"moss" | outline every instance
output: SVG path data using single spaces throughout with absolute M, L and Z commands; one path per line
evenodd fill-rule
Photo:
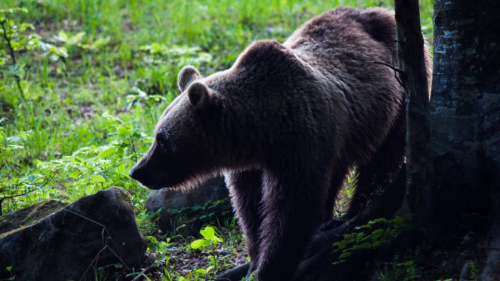
M 42 202 L 31 211 L 26 217 L 23 222 L 23 225 L 31 225 L 38 222 L 43 219 L 56 212 L 68 205 L 68 203 L 61 202 L 57 200 L 50 200 Z
M 30 226 L 21 226 L 17 228 L 3 233 L 1 234 L 0 235 L 0 239 L 1 239 L 11 234 L 22 230 Z
M 69 204 L 56 200 L 48 200 L 33 205 L 11 213 L 5 215 L 0 217 L 0 238 L 4 237 L 8 234 L 12 233 L 18 230 L 34 224 L 40 221 L 50 215 L 60 210 Z
M 134 213 L 134 208 L 132 204 L 132 197 L 130 193 L 124 189 L 120 187 L 112 187 L 112 188 L 117 190 L 117 192 L 114 192 L 115 195 L 118 201 L 123 202 L 123 204 L 127 206 L 127 208 L 132 212 L 130 213 Z

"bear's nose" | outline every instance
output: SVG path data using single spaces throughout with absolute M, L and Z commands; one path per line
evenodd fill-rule
M 129 177 L 131 177 L 133 179 L 137 180 L 137 173 L 135 167 L 133 167 L 129 172 Z

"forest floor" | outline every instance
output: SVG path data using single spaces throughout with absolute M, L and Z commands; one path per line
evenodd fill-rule
M 6 18 L 2 29 L 10 40 L 0 39 L 0 201 L 2 215 L 47 199 L 56 199 L 71 203 L 82 197 L 113 186 L 122 186 L 132 194 L 138 224 L 150 243 L 144 268 L 151 267 L 146 275 L 153 280 L 195 280 L 212 265 L 212 273 L 246 262 L 243 236 L 238 232 L 234 219 L 211 220 L 205 224 L 215 226 L 223 241 L 214 252 L 189 249 L 189 244 L 196 238 L 161 235 L 143 207 L 149 191 L 128 177 L 128 171 L 149 147 L 158 117 L 179 92 L 176 86 L 178 72 L 184 65 L 193 64 L 204 76 L 230 67 L 240 53 L 253 41 L 260 39 L 275 39 L 282 42 L 305 21 L 329 9 L 346 5 L 361 8 L 380 6 L 393 9 L 391 0 L 349 0 L 315 1 L 280 0 L 275 1 L 215 0 L 133 0 L 45 0 L 35 1 L 1 0 L 0 5 L 0 22 Z M 432 40 L 432 1 L 420 1 L 423 31 L 426 37 Z M 348 182 L 338 202 L 338 215 L 346 208 L 352 191 Z M 12 7 L 27 9 L 9 11 Z M 12 46 L 15 62 L 10 50 Z

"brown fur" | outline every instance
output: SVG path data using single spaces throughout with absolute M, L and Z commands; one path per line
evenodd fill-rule
M 334 200 L 349 168 L 358 165 L 358 181 L 350 213 L 361 211 L 372 186 L 381 185 L 401 167 L 404 155 L 405 116 L 403 91 L 390 68 L 373 62 L 392 64 L 395 59 L 395 25 L 393 13 L 380 9 L 370 9 L 362 12 L 351 8 L 339 8 L 327 12 L 307 22 L 283 44 L 273 41 L 259 41 L 249 46 L 230 69 L 202 78 L 194 67 L 183 68 L 179 76 L 179 85 L 183 92 L 163 113 L 155 130 L 155 140 L 146 155 L 131 171 L 131 176 L 150 188 L 188 188 L 222 171 L 231 190 L 232 202 L 247 240 L 247 246 L 252 260 L 251 271 L 257 268 L 259 281 L 292 279 L 313 235 L 321 223 L 331 218 Z

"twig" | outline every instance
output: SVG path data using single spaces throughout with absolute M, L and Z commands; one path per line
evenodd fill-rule
M 137 275 L 132 281 L 139 281 L 144 277 L 146 273 L 148 273 L 155 268 L 156 268 L 156 265 L 154 264 L 146 268 Z
M 94 260 L 96 263 L 97 266 L 97 260 L 100 254 L 106 249 L 110 250 L 123 264 L 128 270 L 130 270 L 127 266 L 122 260 L 112 249 L 112 248 L 107 245 L 105 245 L 97 254 L 90 264 L 89 266 L 83 274 L 83 275 L 80 279 L 80 281 L 85 277 L 85 275 L 89 269 L 93 266 Z
M 103 241 L 104 244 L 104 230 L 105 230 L 109 237 L 108 238 L 110 239 L 117 250 L 119 249 L 116 244 L 112 238 L 110 233 L 107 229 L 106 226 L 88 218 L 77 213 L 69 210 L 67 208 L 63 209 L 68 212 L 72 213 L 85 219 L 90 221 L 103 227 L 102 237 Z M 119 255 L 115 254 L 120 260 L 128 270 L 130 270 L 120 257 Z
M 9 49 L 12 60 L 14 66 L 16 66 L 16 60 L 14 50 L 11 43 L 11 38 L 8 37 L 6 33 L 7 31 L 5 25 L 6 20 L 2 20 L 4 21 L 0 21 L 3 31 L 3 36 L 7 43 L 7 45 Z M 17 86 L 23 100 L 26 101 L 26 99 L 24 93 L 20 84 L 20 77 L 16 74 L 14 74 L 14 77 L 16 81 Z
M 9 196 L 5 196 L 1 198 L 0 199 L 0 204 L 5 200 L 14 198 L 22 196 L 34 191 L 35 190 L 31 190 L 20 194 L 17 194 Z M 1 212 L 0 214 L 1 216 Z
M 86 217 L 70 210 L 66 208 L 64 210 L 65 212 L 69 212 L 96 224 L 102 227 L 103 228 L 102 235 L 103 242 L 105 245 L 103 249 L 101 249 L 91 263 L 91 264 L 84 273 L 81 279 L 80 279 L 81 281 L 84 277 L 89 268 L 91 267 L 93 262 L 97 259 L 101 252 L 107 248 L 108 249 L 115 255 L 126 268 L 126 269 L 130 271 L 130 269 L 122 259 L 120 255 L 114 251 L 113 250 L 112 248 L 107 245 L 107 240 L 105 243 L 104 238 L 104 230 L 108 234 L 108 238 L 105 240 L 110 239 L 118 252 L 119 249 L 114 241 L 111 236 L 105 225 L 104 225 Z M 65 214 L 64 214 L 63 219 L 64 221 L 64 218 Z
M 130 136 L 131 146 L 132 144 L 132 149 L 134 153 L 134 158 L 136 163 L 138 162 L 137 155 L 137 150 L 136 150 L 134 141 L 132 137 L 133 136 Z
M 20 194 L 12 195 L 11 196 L 7 196 L 0 198 L 0 216 L 4 215 L 3 214 L 2 208 L 2 204 L 4 200 L 11 199 L 25 195 L 33 191 L 33 190 Z
M 398 75 L 398 72 L 404 80 L 405 78 L 406 80 L 406 73 L 400 69 L 396 68 L 394 65 L 394 56 L 393 58 L 393 65 L 391 65 L 387 63 L 382 62 L 378 62 L 372 61 L 372 63 L 383 65 L 388 67 L 394 71 L 394 74 L 395 78 L 401 86 L 405 89 L 406 89 L 406 87 L 405 85 Z
M 59 171 L 60 170 L 55 170 L 55 171 L 48 180 L 39 187 L 40 188 L 42 188 L 48 184 L 52 181 Z
M 406 86 L 405 85 L 398 75 L 398 72 L 404 80 L 405 78 L 406 80 L 406 73 L 400 69 L 396 67 L 395 66 L 395 58 L 394 53 L 393 51 L 392 60 L 392 65 L 390 65 L 387 63 L 382 62 L 378 62 L 372 61 L 372 63 L 383 65 L 388 67 L 394 71 L 394 76 L 395 78 L 402 87 L 406 90 L 407 90 Z M 397 42 L 398 42 L 398 40 L 394 40 Z
M 384 62 L 380 62 L 372 61 L 372 63 L 377 64 L 383 65 L 388 67 L 396 72 L 400 73 L 401 74 L 405 74 L 405 72 L 395 67 L 394 66 Z
M 30 190 L 28 190 L 23 193 L 13 195 L 9 196 L 5 196 L 1 198 L 0 199 L 0 216 L 3 215 L 2 206 L 3 201 L 8 199 L 12 199 L 17 197 L 24 196 L 36 190 L 32 189 Z M 57 170 L 46 182 L 39 187 L 40 188 L 42 188 L 49 183 L 50 183 L 57 173 L 59 171 Z
M 105 249 L 110 248 L 107 245 L 99 251 L 96 256 L 92 261 L 89 266 L 83 274 L 81 278 L 79 280 L 81 281 L 85 276 L 85 275 L 87 272 L 92 266 L 95 260 L 99 257 L 100 253 L 104 251 Z
M 1 198 L 0 199 L 0 216 L 2 216 L 3 215 L 2 206 L 3 201 L 8 199 L 12 199 L 18 197 L 23 196 L 33 191 L 34 190 L 30 190 L 20 194 L 17 194 L 9 196 L 5 196 Z

